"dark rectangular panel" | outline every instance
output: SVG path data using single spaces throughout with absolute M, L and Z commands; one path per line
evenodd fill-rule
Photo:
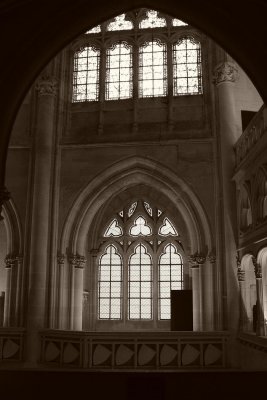
M 171 290 L 171 331 L 193 331 L 193 318 L 192 295 L 192 290 Z

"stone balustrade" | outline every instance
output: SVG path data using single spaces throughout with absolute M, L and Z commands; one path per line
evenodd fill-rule
M 247 127 L 234 146 L 236 159 L 236 169 L 242 163 L 255 146 L 267 132 L 267 109 L 264 104 L 259 111 L 252 119 Z
M 1 366 L 11 362 L 19 362 L 23 361 L 24 341 L 24 337 L 25 333 L 23 328 L 0 328 L 0 364 Z
M 222 332 L 141 332 L 85 332 L 45 330 L 41 332 L 41 365 L 53 368 L 69 368 L 99 370 L 175 370 L 200 369 L 222 369 L 227 367 L 227 346 L 228 332 Z

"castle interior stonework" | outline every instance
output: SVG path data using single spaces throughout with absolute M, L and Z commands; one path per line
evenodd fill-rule
M 70 35 L 71 39 L 35 69 L 34 80 L 26 87 L 12 126 L 6 160 L 5 177 L 1 193 L 2 208 L 0 226 L 0 368 L 21 370 L 122 371 L 265 371 L 267 367 L 267 160 L 267 111 L 263 102 L 264 90 L 260 94 L 243 67 L 204 30 L 187 23 L 186 13 L 160 11 L 151 4 L 148 8 L 136 7 L 107 14 L 105 20 L 88 21 L 88 28 Z M 192 330 L 171 330 L 171 289 L 192 291 Z

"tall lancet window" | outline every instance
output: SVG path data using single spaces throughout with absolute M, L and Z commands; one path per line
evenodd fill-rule
M 137 199 L 124 206 L 107 221 L 101 237 L 100 253 L 98 257 L 98 310 L 97 314 L 99 320 L 118 320 L 126 324 L 140 322 L 153 322 L 170 319 L 170 306 L 171 290 L 182 290 L 184 281 L 183 258 L 183 250 L 178 229 L 169 215 L 162 209 L 158 208 L 146 200 Z
M 132 47 L 125 42 L 121 42 L 114 45 L 107 50 L 107 54 L 106 83 L 106 100 L 111 100 L 126 99 L 132 97 Z

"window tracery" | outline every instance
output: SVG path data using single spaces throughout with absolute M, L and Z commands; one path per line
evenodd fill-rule
M 154 10 L 148 10 L 146 13 L 146 18 L 141 21 L 139 27 L 142 29 L 154 28 L 159 27 L 165 27 L 166 25 L 166 19 L 158 16 L 158 12 Z
M 183 286 L 183 262 L 181 245 L 175 225 L 164 212 L 156 207 L 152 207 L 148 201 L 137 200 L 125 207 L 116 215 L 121 214 L 120 223 L 115 216 L 109 224 L 102 237 L 102 244 L 98 260 L 98 320 L 122 320 L 126 321 L 141 320 L 170 320 L 170 304 L 171 290 L 181 290 Z
M 125 14 L 118 15 L 120 16 L 115 17 L 114 21 L 110 22 L 107 27 L 107 31 L 114 31 L 125 30 L 129 30 L 133 29 L 133 23 L 130 21 L 125 19 Z

